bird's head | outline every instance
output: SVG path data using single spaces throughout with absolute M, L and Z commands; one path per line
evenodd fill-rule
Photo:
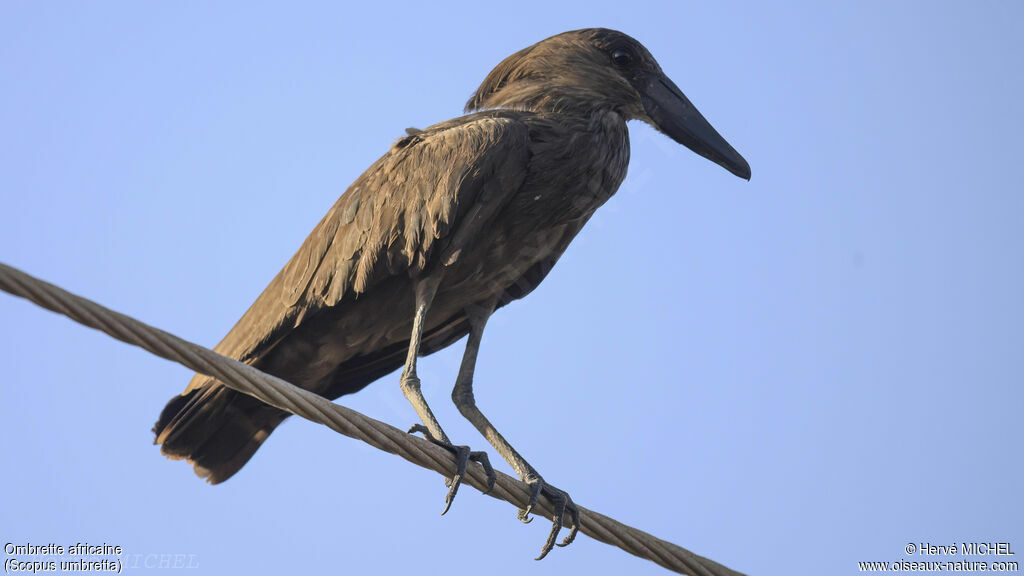
M 567 32 L 545 39 L 506 58 L 487 77 L 466 105 L 466 112 L 489 108 L 503 108 L 560 113 L 585 113 L 601 109 L 613 109 L 627 120 L 642 120 L 704 157 L 722 166 L 735 175 L 750 180 L 750 168 L 745 159 L 710 125 L 676 85 L 663 72 L 655 59 L 643 45 L 626 34 L 609 29 L 593 28 Z

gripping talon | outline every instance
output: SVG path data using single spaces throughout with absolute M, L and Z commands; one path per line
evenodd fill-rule
M 423 434 L 424 438 L 436 444 L 440 444 L 439 442 L 430 432 L 424 425 L 420 424 L 415 424 L 411 426 L 407 432 L 409 434 L 414 434 L 418 432 Z
M 466 446 L 451 446 L 455 449 L 456 463 L 456 473 L 450 480 L 446 478 L 446 483 L 450 488 L 445 499 L 445 506 L 441 514 L 442 516 L 446 514 L 450 507 L 457 493 L 459 487 L 465 475 L 468 462 L 470 458 L 470 449 Z
M 487 489 L 482 494 L 487 495 L 494 489 L 496 481 L 496 475 L 494 470 L 489 461 L 489 458 L 486 452 L 482 451 L 469 452 L 469 459 L 478 463 L 483 466 L 487 479 Z
M 445 498 L 445 505 L 441 515 L 445 515 L 449 510 L 461 484 L 466 475 L 469 460 L 475 461 L 483 466 L 487 477 L 487 490 L 482 493 L 487 494 L 495 487 L 496 475 L 486 453 L 481 451 L 470 451 L 469 446 L 456 446 L 444 441 L 439 440 L 431 434 L 428 428 L 421 424 L 415 424 L 408 429 L 408 434 L 422 433 L 425 439 L 453 453 L 456 460 L 456 470 L 454 476 L 445 479 L 445 484 L 449 489 Z
M 544 480 L 538 477 L 537 479 L 527 481 L 531 488 L 531 494 L 526 508 L 519 511 L 517 515 L 520 521 L 524 523 L 528 523 L 533 520 L 529 516 L 538 501 L 544 486 Z
M 570 499 L 567 505 L 569 508 L 572 520 L 572 524 L 570 528 L 570 532 L 563 540 L 563 541 L 557 544 L 559 547 L 563 547 L 567 546 L 573 542 L 579 530 L 580 520 L 578 507 Z
M 557 536 L 562 527 L 562 523 L 566 505 L 566 497 L 556 497 L 552 499 L 555 506 L 553 524 L 551 530 L 539 556 L 535 560 L 542 560 L 553 548 L 557 540 Z
M 540 477 L 531 475 L 526 481 L 531 486 L 531 497 L 527 507 L 518 512 L 519 519 L 524 522 L 532 520 L 529 515 L 539 498 L 542 492 L 547 496 L 553 507 L 553 524 L 539 556 L 534 560 L 541 560 L 551 551 L 556 544 L 561 547 L 567 546 L 573 542 L 579 530 L 580 524 L 580 516 L 578 508 L 567 493 L 547 483 Z M 562 541 L 558 543 L 558 535 L 563 526 L 565 512 L 568 510 L 570 516 L 569 533 Z

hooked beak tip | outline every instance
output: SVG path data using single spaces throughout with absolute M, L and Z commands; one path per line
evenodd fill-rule
M 751 181 L 751 169 L 749 165 L 746 160 L 741 158 L 743 163 L 734 171 L 732 173 L 741 178 L 747 181 Z

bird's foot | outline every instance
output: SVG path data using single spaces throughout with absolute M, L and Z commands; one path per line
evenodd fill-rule
M 453 453 L 456 458 L 456 471 L 453 477 L 445 480 L 449 490 L 445 499 L 445 506 L 442 512 L 442 516 L 448 511 L 455 497 L 463 478 L 465 477 L 469 461 L 474 461 L 483 466 L 487 479 L 487 489 L 482 494 L 488 494 L 494 487 L 496 479 L 495 472 L 489 461 L 487 453 L 482 451 L 471 451 L 469 447 L 464 445 L 457 446 L 434 437 L 423 424 L 415 424 L 407 431 L 411 434 L 418 432 L 422 433 L 427 440 Z
M 564 515 L 567 510 L 570 515 L 570 533 L 557 545 L 563 547 L 572 543 L 578 533 L 580 525 L 580 516 L 578 508 L 567 493 L 545 482 L 538 474 L 528 475 L 524 480 L 531 487 L 531 495 L 527 507 L 518 511 L 518 519 L 525 523 L 531 522 L 530 514 L 542 493 L 552 502 L 555 517 L 552 528 L 539 556 L 535 560 L 541 560 L 551 551 L 556 543 L 558 534 L 562 527 Z

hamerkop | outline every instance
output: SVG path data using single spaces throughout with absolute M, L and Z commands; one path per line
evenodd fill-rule
M 741 178 L 750 179 L 750 165 L 710 125 L 640 43 L 619 31 L 586 28 L 553 36 L 509 56 L 490 73 L 466 105 L 466 115 L 419 130 L 410 130 L 347 189 L 285 266 L 214 350 L 330 399 L 355 392 L 404 365 L 399 385 L 423 422 L 412 428 L 456 454 L 457 473 L 448 483 L 446 511 L 472 458 L 490 469 L 485 454 L 452 444 L 424 399 L 416 371 L 417 357 L 435 352 L 468 335 L 464 357 L 451 394 L 457 407 L 533 490 L 529 506 L 518 514 L 525 522 L 541 493 L 550 499 L 558 515 L 540 556 L 551 550 L 567 510 L 572 528 L 562 544 L 572 542 L 578 528 L 578 510 L 567 493 L 552 486 L 510 445 L 476 406 L 472 390 L 474 367 L 485 324 L 494 310 L 527 295 L 540 283 L 594 212 L 614 194 L 625 177 L 629 159 L 628 120 L 641 120 Z M 165 455 L 189 460 L 198 475 L 218 484 L 237 472 L 288 414 L 228 388 L 208 376 L 195 375 L 183 393 L 169 401 L 153 429 Z

